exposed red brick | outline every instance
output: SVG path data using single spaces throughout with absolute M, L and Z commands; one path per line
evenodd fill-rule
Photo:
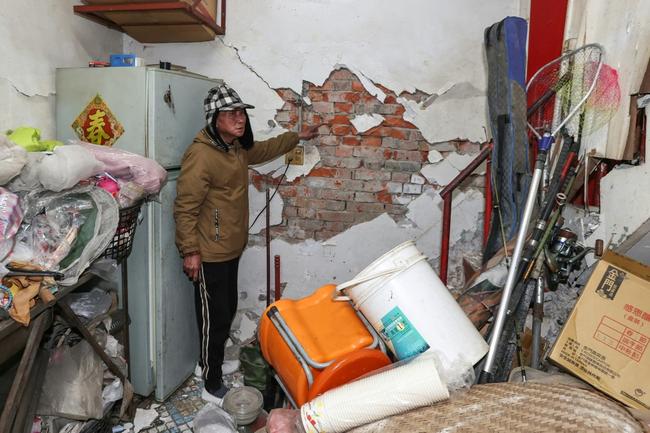
M 326 221 L 323 226 L 323 229 L 326 230 L 335 232 L 339 233 L 346 230 L 350 227 L 350 223 L 342 222 Z
M 325 167 L 320 167 L 312 170 L 309 174 L 309 176 L 318 177 L 336 177 L 337 171 L 335 168 Z
M 365 92 L 366 90 L 362 83 L 359 81 L 353 81 L 352 84 L 352 90 L 359 92 Z
M 415 126 L 403 119 L 404 107 L 398 103 L 396 94 L 378 83 L 378 87 L 387 95 L 382 102 L 368 92 L 358 78 L 350 71 L 344 68 L 332 72 L 322 86 L 303 81 L 302 92 L 311 99 L 311 105 L 302 107 L 303 129 L 315 124 L 324 124 L 314 142 L 321 157 L 320 165 L 309 173 L 279 187 L 279 193 L 284 200 L 283 223 L 271 228 L 272 235 L 295 242 L 305 239 L 328 239 L 346 230 L 353 225 L 370 220 L 385 211 L 395 218 L 400 218 L 407 213 L 407 204 L 393 203 L 394 194 L 401 193 L 405 185 L 410 185 L 411 175 L 419 171 L 427 156 L 429 145 Z M 275 90 L 286 103 L 275 115 L 275 121 L 286 128 L 294 129 L 298 121 L 298 93 L 286 88 Z M 382 124 L 359 135 L 349 120 L 353 114 L 374 113 L 384 116 Z M 260 190 L 277 184 L 278 180 L 251 170 L 250 183 Z M 476 145 L 462 140 L 456 140 L 453 149 L 460 148 L 468 153 L 473 151 Z M 263 245 L 262 235 L 250 235 L 251 245 Z M 425 96 L 422 92 L 400 95 L 416 101 Z
M 260 174 L 254 173 L 249 177 L 250 180 L 258 191 L 261 191 L 266 183 L 266 176 Z
M 298 208 L 293 206 L 284 206 L 283 209 L 283 215 L 286 217 L 294 217 L 298 215 Z
M 382 142 L 382 141 L 381 137 L 369 136 L 365 136 L 361 138 L 361 145 L 366 146 L 373 147 L 377 147 L 381 146 Z
M 349 222 L 353 222 L 355 219 L 354 213 L 345 211 L 338 212 L 336 211 L 318 211 L 316 215 L 320 220 L 327 221 Z
M 351 126 L 343 125 L 333 125 L 331 129 L 332 133 L 336 135 L 344 136 L 353 134 L 353 129 Z
M 384 208 L 385 205 L 382 203 L 364 203 L 348 202 L 345 210 L 351 210 L 360 213 L 360 212 L 365 213 L 369 212 L 374 213 L 383 213 L 385 209 Z
M 333 113 L 334 111 L 334 107 L 332 102 L 314 102 L 312 105 L 314 111 L 321 113 Z
M 346 115 L 335 115 L 329 123 L 333 125 L 339 124 L 344 125 L 350 125 L 350 120 L 348 116 Z
M 390 137 L 399 139 L 404 140 L 407 138 L 406 134 L 403 130 L 390 127 L 385 127 L 379 126 L 372 129 L 366 133 L 366 135 L 382 137 Z
M 326 200 L 335 200 L 348 201 L 353 200 L 354 196 L 354 192 L 350 191 L 337 190 L 331 189 L 323 189 L 321 192 L 321 197 Z
M 329 77 L 328 80 L 347 80 L 356 79 L 356 78 L 352 73 L 352 72 L 345 68 L 341 68 L 332 72 Z
M 418 161 L 420 162 L 426 160 L 426 153 L 420 151 L 414 150 L 416 151 L 400 150 L 393 150 L 391 159 L 403 161 Z
M 296 201 L 296 206 L 301 208 L 316 209 L 338 211 L 345 210 L 345 201 L 329 200 L 315 199 L 302 197 L 298 197 Z
M 315 218 L 317 214 L 317 210 L 313 208 L 307 208 L 301 207 L 303 208 L 298 208 L 298 216 L 302 217 L 303 218 Z
M 361 137 L 357 136 L 347 136 L 342 138 L 342 144 L 345 145 L 354 146 L 359 145 L 360 141 L 362 141 Z M 351 156 L 351 152 L 350 150 L 350 155 L 347 156 Z
M 384 104 L 396 104 L 397 102 L 397 98 L 393 95 L 387 95 L 385 99 L 384 100 Z
M 328 93 L 313 91 L 308 93 L 308 96 L 312 103 L 314 102 L 327 101 L 328 101 Z
M 279 190 L 279 193 L 284 197 L 295 197 L 298 195 L 297 188 L 296 186 L 281 186 Z
M 377 201 L 381 202 L 379 203 L 391 204 L 393 203 L 392 198 L 392 194 L 391 194 L 384 190 L 384 191 L 377 192 L 376 195 Z
M 406 128 L 411 129 L 415 129 L 416 127 L 412 123 L 405 121 L 402 117 L 396 116 L 385 116 L 384 120 L 383 122 L 385 126 L 390 126 Z
M 351 93 L 347 93 L 344 95 L 344 99 L 347 101 L 354 103 L 358 102 L 361 98 L 360 94 L 359 93 L 355 93 L 349 92 Z
M 344 102 L 334 102 L 334 111 L 337 113 L 341 113 L 339 112 L 346 113 L 352 113 L 353 109 L 353 105 L 352 103 Z
M 352 157 L 353 153 L 353 147 L 347 146 L 337 146 L 335 152 L 335 156 L 340 157 Z M 346 137 L 345 136 L 344 141 L 345 139 L 350 137 Z

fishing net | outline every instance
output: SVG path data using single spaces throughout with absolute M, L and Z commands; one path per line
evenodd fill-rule
M 540 68 L 527 84 L 528 118 L 529 128 L 538 138 L 545 132 L 549 132 L 554 136 L 562 129 L 577 140 L 584 136 L 592 133 L 607 123 L 614 114 L 620 104 L 620 88 L 618 84 L 618 75 L 615 69 L 603 63 L 603 50 L 598 44 L 589 44 L 565 54 Z

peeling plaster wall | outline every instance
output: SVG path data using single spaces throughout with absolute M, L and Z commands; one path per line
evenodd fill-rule
M 401 173 L 412 195 L 392 204 L 406 208 L 403 215 L 378 214 L 324 240 L 274 239 L 271 252 L 282 256 L 282 281 L 287 283 L 285 295 L 291 297 L 303 296 L 324 284 L 343 281 L 352 277 L 372 261 L 402 241 L 414 239 L 436 268 L 440 251 L 441 200 L 437 190 L 451 178 L 440 179 L 443 161 L 451 174 L 458 172 L 479 146 L 473 145 L 467 153 L 448 141 L 457 139 L 481 142 L 485 140 L 485 92 L 486 82 L 482 43 L 484 28 L 508 15 L 528 16 L 527 2 L 518 0 L 436 2 L 373 0 L 251 0 L 229 4 L 227 35 L 212 42 L 193 44 L 142 45 L 126 36 L 123 50 L 145 58 L 148 63 L 164 60 L 188 67 L 191 71 L 223 79 L 237 89 L 242 97 L 257 107 L 250 111 L 256 138 L 272 136 L 295 126 L 295 121 L 279 120 L 289 99 L 301 99 L 316 111 L 316 103 L 304 91 L 311 86 L 322 86 L 335 70 L 344 69 L 351 71 L 380 107 L 390 94 L 393 102 L 403 109 L 403 121 L 410 122 L 417 141 L 411 143 L 427 163 L 431 182 L 417 170 L 411 174 Z M 450 282 L 457 284 L 463 280 L 454 270 L 461 258 L 480 249 L 483 202 L 483 193 L 471 182 L 454 197 Z M 241 261 L 240 286 L 243 292 L 240 307 L 258 309 L 265 290 L 264 266 L 265 252 L 254 236 Z M 325 156 L 311 143 L 307 143 L 305 166 L 288 168 L 288 182 L 296 182 L 321 169 Z M 385 113 L 364 111 L 350 114 L 350 134 L 371 135 L 374 123 Z M 283 159 L 256 168 L 252 180 L 260 191 L 258 176 L 269 174 L 277 181 L 283 169 Z M 282 97 L 284 91 L 293 93 L 293 97 Z M 459 151 L 448 161 L 444 158 Z
M 61 67 L 77 67 L 87 65 L 89 60 L 106 59 L 110 53 L 120 52 L 122 48 L 122 39 L 121 34 L 77 16 L 73 15 L 72 6 L 80 2 L 72 0 L 27 0 L 15 1 L 5 0 L 0 3 L 2 10 L 0 17 L 0 36 L 3 60 L 0 64 L 0 98 L 2 105 L 0 112 L 0 132 L 22 125 L 35 126 L 41 128 L 43 138 L 54 138 L 55 130 L 54 96 L 55 90 L 55 69 Z

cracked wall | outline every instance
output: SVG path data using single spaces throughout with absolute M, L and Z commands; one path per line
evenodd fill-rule
M 254 0 L 229 4 L 227 35 L 212 42 L 193 44 L 142 45 L 125 36 L 124 50 L 145 58 L 148 64 L 164 59 L 211 77 L 222 78 L 257 108 L 249 112 L 256 138 L 266 138 L 297 127 L 298 101 L 303 101 L 303 125 L 318 121 L 326 123 L 318 138 L 305 144 L 307 163 L 303 166 L 290 166 L 278 192 L 283 207 L 271 206 L 271 220 L 281 222 L 272 226 L 271 254 L 282 256 L 282 281 L 286 283 L 286 297 L 304 296 L 324 284 L 351 279 L 369 263 L 402 241 L 413 239 L 437 268 L 440 248 L 442 202 L 437 192 L 478 152 L 478 143 L 485 141 L 485 71 L 482 45 L 484 28 L 508 15 L 524 15 L 519 0 L 498 0 L 484 4 L 469 0 L 447 3 L 407 1 L 398 3 L 385 0 L 338 1 L 320 0 L 305 1 Z M 476 175 L 454 195 L 450 280 L 452 286 L 462 285 L 463 277 L 457 266 L 462 258 L 480 250 L 483 203 L 483 179 Z M 263 235 L 256 227 L 242 258 L 240 276 L 241 308 L 259 310 L 264 299 L 265 285 Z M 251 170 L 251 202 L 259 201 L 266 187 L 275 188 L 285 168 L 283 157 Z
M 71 8 L 79 2 L 72 0 L 22 0 L 3 3 L 3 11 L 0 15 L 0 39 L 2 43 L 3 60 L 0 64 L 0 98 L 2 105 L 0 112 L 0 131 L 26 125 L 41 128 L 43 138 L 55 138 L 54 94 L 55 90 L 55 69 L 61 67 L 85 67 L 90 60 L 106 60 L 109 53 L 122 52 L 122 35 L 117 32 L 74 15 Z

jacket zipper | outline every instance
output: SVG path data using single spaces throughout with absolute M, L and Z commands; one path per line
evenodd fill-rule
M 215 236 L 215 240 L 218 241 L 220 240 L 220 231 L 219 210 L 218 208 L 213 212 L 215 212 L 214 216 Z

